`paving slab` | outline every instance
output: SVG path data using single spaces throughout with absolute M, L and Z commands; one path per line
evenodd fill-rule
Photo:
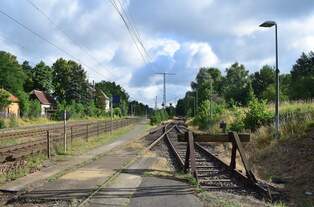
M 175 206 L 190 207 L 192 206 L 199 207 L 203 206 L 202 202 L 193 194 L 194 192 L 190 185 L 176 180 L 156 177 L 152 176 L 144 176 L 144 172 L 152 170 L 155 163 L 159 161 L 159 157 L 143 157 L 125 170 L 115 179 L 109 184 L 104 187 L 87 202 L 84 206 L 89 207 L 111 206 L 116 207 L 120 206 L 145 207 L 177 207 Z
M 69 170 L 81 165 L 87 163 L 91 161 L 97 157 L 100 157 L 107 153 L 116 147 L 128 142 L 130 140 L 144 136 L 146 132 L 145 127 L 147 120 L 143 120 L 135 125 L 129 132 L 121 136 L 110 143 L 96 148 L 89 151 L 81 155 L 65 157 L 65 158 L 62 162 L 58 162 L 51 166 L 41 169 L 41 170 L 20 178 L 14 181 L 5 184 L 0 186 L 0 190 L 7 191 L 30 191 L 35 187 L 44 183 L 48 178 L 53 176 L 61 172 Z M 93 179 L 97 179 L 97 173 L 102 174 L 104 173 L 103 169 L 95 169 L 91 167 L 89 168 L 81 168 L 82 172 L 76 172 L 81 175 L 84 174 L 87 176 L 87 171 L 89 170 L 93 171 Z M 62 177 L 63 181 L 67 178 L 71 178 L 71 174 L 66 177 Z M 99 163 L 107 163 L 108 160 L 103 160 Z M 117 160 L 122 160 L 124 159 L 118 156 Z M 66 182 L 70 183 L 72 179 L 68 179 Z M 96 167 L 100 165 L 95 164 Z M 107 157 L 103 159 L 108 159 Z M 63 186 L 68 186 L 67 184 Z

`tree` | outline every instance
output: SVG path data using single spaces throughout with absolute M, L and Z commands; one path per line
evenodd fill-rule
M 268 65 L 264 65 L 260 70 L 261 71 L 255 72 L 252 76 L 251 74 L 252 81 L 252 85 L 254 92 L 255 96 L 260 99 L 266 99 L 269 101 L 275 100 L 273 99 L 276 97 L 267 97 L 263 96 L 263 95 L 268 88 L 270 88 L 270 85 L 275 83 L 275 69 L 272 67 Z
M 33 89 L 38 89 L 46 92 L 51 93 L 53 92 L 52 75 L 53 70 L 42 61 L 39 63 L 33 68 L 32 72 Z
M 59 102 L 63 101 L 63 100 L 69 103 L 72 101 L 79 103 L 86 103 L 92 99 L 90 92 L 89 85 L 87 80 L 86 73 L 82 67 L 82 66 L 75 62 L 71 60 L 67 60 L 60 58 L 54 63 L 52 67 L 53 71 L 53 75 L 52 82 L 54 86 L 54 94 Z
M 234 63 L 231 67 L 226 69 L 226 76 L 224 77 L 223 84 L 223 94 L 227 102 L 232 103 L 230 102 L 235 102 L 242 105 L 247 105 L 248 103 L 252 98 L 253 93 L 252 92 L 252 87 L 250 78 L 248 74 L 250 74 L 249 73 L 242 64 Z
M 14 94 L 16 94 L 21 91 L 23 91 L 23 87 L 26 76 L 23 71 L 22 68 L 17 61 L 16 57 L 9 53 L 2 51 L 0 51 L 0 87 L 5 89 Z
M 98 83 L 97 82 L 95 86 L 96 90 L 102 90 L 108 97 L 119 96 L 120 98 L 120 103 L 115 103 L 114 102 L 113 107 L 118 107 L 121 109 L 122 115 L 126 115 L 128 112 L 128 100 L 129 96 L 126 92 L 120 85 L 115 83 L 116 82 L 102 81 Z M 96 100 L 101 99 L 101 97 L 97 97 L 96 95 Z M 100 103 L 102 102 L 96 101 L 96 103 Z M 97 107 L 101 107 L 102 106 L 97 105 Z
M 303 53 L 302 54 L 293 67 L 291 73 L 291 97 L 294 99 L 313 99 L 314 97 L 314 51 L 313 53 L 312 51 L 307 54 Z
M 26 77 L 25 78 L 24 87 L 24 91 L 29 92 L 33 90 L 34 89 L 33 74 L 33 70 L 32 66 L 30 66 L 28 61 L 24 61 L 22 64 L 22 68 L 24 73 Z
M 11 102 L 9 98 L 10 97 L 10 93 L 7 91 L 3 89 L 0 89 L 0 111 L 1 111 L 6 107 L 11 104 Z

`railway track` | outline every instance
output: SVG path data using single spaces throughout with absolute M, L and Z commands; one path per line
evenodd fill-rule
M 194 164 L 195 172 L 192 173 L 201 188 L 208 191 L 220 191 L 242 195 L 250 195 L 258 198 L 269 199 L 271 196 L 268 189 L 264 183 L 254 183 L 247 177 L 238 171 L 230 168 L 229 166 L 215 156 L 213 154 L 213 150 L 209 144 L 195 142 L 193 147 L 194 149 L 194 156 L 189 158 L 189 163 L 185 163 L 187 154 L 188 143 L 184 142 L 179 142 L 177 138 L 178 134 L 187 132 L 187 129 L 182 121 L 177 121 L 163 126 L 163 128 L 158 132 L 153 132 L 161 134 L 161 131 L 165 132 L 163 138 L 158 140 L 151 149 L 159 151 L 161 145 L 166 145 L 170 153 L 171 162 L 174 163 L 176 169 L 181 170 L 185 170 L 186 165 L 190 166 Z M 154 136 L 148 138 L 152 140 Z M 166 153 L 162 152 L 160 153 L 164 154 Z M 151 142 L 151 140 L 146 141 Z
M 63 143 L 64 139 L 64 126 L 58 125 L 54 127 L 50 126 L 46 127 L 42 127 L 38 129 L 33 128 L 22 130 L 12 131 L 14 130 L 4 131 L 0 133 L 0 163 L 4 163 L 8 161 L 14 161 L 24 157 L 31 154 L 47 151 L 47 143 L 48 137 L 52 148 Z M 91 137 L 115 130 L 122 127 L 132 124 L 137 119 L 123 119 L 121 120 L 113 120 L 112 126 L 110 121 L 93 122 L 87 123 L 71 124 L 66 127 L 67 144 L 70 145 L 74 139 L 86 139 L 86 142 Z

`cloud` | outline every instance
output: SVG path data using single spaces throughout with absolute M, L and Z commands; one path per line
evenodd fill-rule
M 151 63 L 145 65 L 139 69 L 135 71 L 130 82 L 131 86 L 147 86 L 162 83 L 162 79 L 156 77 L 156 73 L 165 72 L 173 73 L 176 75 L 167 77 L 171 83 L 179 85 L 188 85 L 197 72 L 200 67 L 209 67 L 214 65 L 218 63 L 218 58 L 207 43 L 189 42 L 182 44 L 173 54 L 169 53 L 168 55 L 160 55 Z
M 177 74 L 168 78 L 169 85 L 168 92 L 169 100 L 176 99 L 184 94 L 196 74 L 199 67 L 206 66 L 215 66 L 223 70 L 235 61 L 242 63 L 252 72 L 256 71 L 264 64 L 274 64 L 274 35 L 273 28 L 262 29 L 257 26 L 265 20 L 275 20 L 278 24 L 279 50 L 279 66 L 282 72 L 288 72 L 302 52 L 313 50 L 314 34 L 314 7 L 313 0 L 259 0 L 255 1 L 247 0 L 230 1 L 226 0 L 172 0 L 147 1 L 129 0 L 122 1 L 133 20 L 150 55 L 144 61 L 131 39 L 121 19 L 109 1 L 99 0 L 88 1 L 84 0 L 70 0 L 66 1 L 56 0 L 47 1 L 31 0 L 36 4 L 54 21 L 58 29 L 26 1 L 1 0 L 0 5 L 1 9 L 47 39 L 70 53 L 84 65 L 89 77 L 95 81 L 106 80 L 115 81 L 125 87 L 130 94 L 137 99 L 153 106 L 155 96 L 162 97 L 162 78 L 153 73 L 165 71 Z M 7 18 L 0 14 L 0 47 L 4 50 L 9 51 L 16 55 L 21 62 L 25 59 L 36 65 L 41 59 L 51 65 L 58 57 L 73 58 L 36 37 Z

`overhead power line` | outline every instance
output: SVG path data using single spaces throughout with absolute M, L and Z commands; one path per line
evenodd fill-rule
M 48 14 L 43 11 L 43 9 L 42 9 L 32 1 L 30 0 L 24 0 L 28 3 L 35 9 L 51 23 L 49 24 L 52 24 L 54 28 L 64 34 L 65 37 L 77 46 L 89 57 L 94 60 L 97 64 L 101 64 L 95 57 L 91 55 L 91 53 L 88 48 L 83 45 L 80 44 L 75 40 L 66 32 L 61 28 L 59 26 Z
M 75 60 L 83 66 L 91 70 L 104 77 L 102 74 L 97 71 L 92 69 L 92 68 L 85 64 L 80 61 L 80 60 L 70 53 L 57 45 L 53 42 L 49 40 L 40 34 L 34 31 L 29 27 L 13 17 L 8 14 L 7 13 L 0 9 L 0 13 L 8 18 L 12 21 L 14 22 L 32 34 L 41 40 L 48 43 L 49 44 L 53 47 L 67 55 Z
M 124 11 L 122 4 L 120 5 L 121 9 L 120 11 L 118 4 L 114 1 L 116 0 L 110 0 L 111 3 L 121 18 L 129 34 L 138 51 L 145 63 L 149 63 L 151 61 L 146 59 L 146 55 L 148 57 L 150 56 L 146 53 L 147 51 L 145 48 L 143 43 L 140 43 L 141 41 L 137 36 L 134 30 L 134 26 L 131 26 L 130 22 L 128 17 Z M 143 49 L 140 49 L 141 48 Z

